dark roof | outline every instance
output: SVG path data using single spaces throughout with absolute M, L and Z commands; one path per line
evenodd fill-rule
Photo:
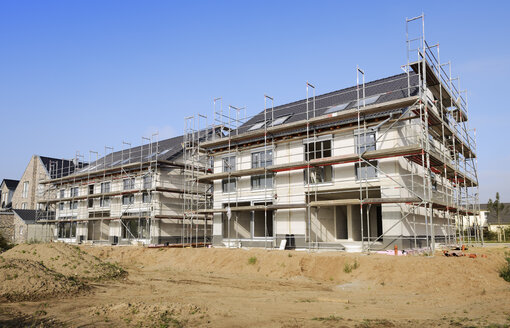
M 43 164 L 50 175 L 51 179 L 57 178 L 64 177 L 73 173 L 76 169 L 75 160 L 69 160 L 47 157 L 43 156 L 39 156 Z M 83 163 L 79 163 L 78 167 L 83 167 L 84 165 Z
M 134 147 L 111 153 L 94 161 L 92 161 L 88 166 L 77 171 L 77 173 L 87 172 L 89 170 L 92 172 L 97 170 L 101 170 L 105 168 L 113 167 L 142 161 L 143 162 L 157 159 L 160 160 L 172 160 L 179 156 L 182 152 L 183 135 L 179 136 L 163 140 Z
M 36 210 L 29 210 L 17 209 L 13 209 L 13 212 L 19 217 L 27 224 L 34 224 L 36 220 Z
M 405 73 L 400 74 L 365 83 L 365 101 L 376 99 L 372 104 L 381 103 L 408 97 L 408 75 Z M 320 116 L 338 106 L 338 110 L 332 112 L 350 109 L 357 107 L 357 86 L 352 86 L 347 88 L 315 96 L 315 116 Z M 274 107 L 273 114 L 275 119 L 289 115 L 292 115 L 283 123 L 290 123 L 307 119 L 306 111 L 307 98 L 298 101 Z M 263 110 L 241 126 L 238 132 L 241 133 L 248 131 L 253 125 L 264 121 L 264 112 Z M 411 72 L 409 76 L 410 78 L 410 96 L 417 95 L 418 89 L 416 86 L 418 81 L 416 73 Z M 310 118 L 314 117 L 312 93 L 309 93 L 308 110 Z M 266 111 L 266 116 L 268 127 L 271 126 L 271 109 Z M 360 98 L 362 96 L 361 85 L 360 87 Z M 360 107 L 364 103 L 360 101 Z
M 506 225 L 510 224 L 510 203 L 501 203 L 505 206 L 504 207 L 502 211 L 500 211 L 500 220 L 501 224 L 505 224 Z M 489 224 L 496 225 L 498 224 L 498 220 L 496 214 L 493 212 L 489 212 L 487 218 L 487 223 Z M 485 209 L 488 207 L 485 203 Z M 481 209 L 483 210 L 482 205 L 480 205 Z
M 15 190 L 19 182 L 19 180 L 5 179 L 4 178 L 2 183 L 5 183 L 6 187 L 10 190 Z

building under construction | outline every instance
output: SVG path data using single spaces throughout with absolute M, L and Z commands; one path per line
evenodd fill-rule
M 73 174 L 63 175 L 41 182 L 37 221 L 56 224 L 55 238 L 73 242 L 168 244 L 183 246 L 204 246 L 210 244 L 229 247 L 247 246 L 273 248 L 282 246 L 306 249 L 343 249 L 357 251 L 384 249 L 398 245 L 405 248 L 433 250 L 437 242 L 452 245 L 461 242 L 482 242 L 479 214 L 478 185 L 475 135 L 469 126 L 467 96 L 459 85 L 459 79 L 452 77 L 451 64 L 440 60 L 438 45 L 429 45 L 425 39 L 424 15 L 406 20 L 407 63 L 401 67 L 403 73 L 365 83 L 365 71 L 358 66 L 353 72 L 355 86 L 316 96 L 316 85 L 306 82 L 306 97 L 299 101 L 274 107 L 274 98 L 264 94 L 264 110 L 249 118 L 244 107 L 224 106 L 222 98 L 214 99 L 214 114 L 210 122 L 205 114 L 185 118 L 184 136 L 161 141 L 143 137 L 142 145 L 115 152 L 107 146 L 103 156 L 91 151 L 87 164 L 79 154 L 74 161 L 77 169 Z
M 190 196 L 185 193 L 185 168 L 183 157 L 183 136 L 159 141 L 155 139 L 156 135 L 149 138 L 142 138 L 142 146 L 134 147 L 124 141 L 126 148 L 115 152 L 109 147 L 105 147 L 105 153 L 101 158 L 95 150 L 90 152 L 88 161 L 78 154 L 72 163 L 79 163 L 78 168 L 74 173 L 66 175 L 52 174 L 55 178 L 45 180 L 40 182 L 37 217 L 39 223 L 55 223 L 55 239 L 67 242 L 81 242 L 119 244 L 131 244 L 135 243 L 150 244 L 189 244 L 202 245 L 210 239 L 211 223 L 202 216 L 193 220 L 183 220 L 184 200 Z M 203 189 L 193 200 L 199 199 L 205 204 L 211 198 L 210 191 Z M 55 163 L 54 170 L 66 170 L 65 166 L 60 163 Z
M 434 250 L 436 243 L 481 242 L 482 235 L 478 219 L 479 207 L 475 135 L 469 126 L 467 97 L 451 73 L 451 64 L 440 60 L 439 45 L 429 45 L 425 39 L 424 15 L 406 20 L 407 36 L 407 63 L 401 66 L 404 73 L 365 83 L 365 72 L 360 68 L 352 69 L 355 86 L 316 96 L 316 85 L 306 82 L 306 99 L 274 107 L 274 98 L 264 95 L 265 109 L 253 117 L 246 117 L 245 109 L 232 106 L 223 106 L 222 99 L 215 99 L 212 129 L 220 129 L 225 133 L 213 134 L 207 140 L 196 138 L 184 143 L 184 153 L 195 154 L 187 159 L 199 167 L 213 167 L 204 174 L 187 173 L 191 181 L 189 192 L 199 194 L 194 185 L 209 183 L 213 186 L 213 206 L 209 209 L 192 202 L 184 214 L 188 217 L 213 215 L 213 245 L 232 247 L 247 246 L 274 248 L 281 246 L 316 249 L 377 250 L 398 245 L 405 248 Z M 198 130 L 188 128 L 205 120 L 205 116 L 186 119 L 186 135 L 195 135 Z M 462 227 L 467 218 L 470 229 Z

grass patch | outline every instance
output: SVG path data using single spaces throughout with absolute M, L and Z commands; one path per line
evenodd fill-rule
M 339 321 L 343 320 L 343 318 L 339 316 L 331 315 L 327 317 L 316 317 L 312 318 L 312 320 L 317 321 Z
M 257 263 L 257 259 L 254 255 L 252 258 L 251 256 L 248 260 L 248 264 L 253 265 L 255 265 Z
M 499 276 L 505 280 L 505 281 L 510 282 L 510 252 L 505 252 L 505 257 L 506 263 L 499 271 Z
M 359 262 L 355 259 L 354 263 L 353 264 L 347 263 L 345 263 L 343 271 L 346 273 L 350 273 L 358 268 L 359 268 Z

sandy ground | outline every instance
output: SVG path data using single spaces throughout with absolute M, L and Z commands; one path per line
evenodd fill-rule
M 498 270 L 504 263 L 504 248 L 488 248 L 470 249 L 469 253 L 484 254 L 488 257 L 444 258 L 439 252 L 435 257 L 346 254 L 338 252 L 316 253 L 252 249 L 151 249 L 139 247 L 80 247 L 79 255 L 101 267 L 106 261 L 117 263 L 128 271 L 127 275 L 114 276 L 93 271 L 93 266 L 69 271 L 69 261 L 65 254 L 55 262 L 55 255 L 45 254 L 55 249 L 43 245 L 21 245 L 1 255 L 7 261 L 19 258 L 31 261 L 27 247 L 52 263 L 51 270 L 64 274 L 73 274 L 79 282 L 88 285 L 86 290 L 61 295 L 33 301 L 4 300 L 0 305 L 0 327 L 62 327 L 350 327 L 510 327 L 510 284 L 499 277 Z M 16 279 L 3 280 L 0 259 L 0 283 L 16 284 Z

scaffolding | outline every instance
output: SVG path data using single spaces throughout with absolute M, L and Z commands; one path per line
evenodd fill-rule
M 221 158 L 211 169 L 198 178 L 198 182 L 213 184 L 222 189 L 222 203 L 193 212 L 199 214 L 218 214 L 222 216 L 223 236 L 227 240 L 226 247 L 241 246 L 241 241 L 255 241 L 253 226 L 250 236 L 241 237 L 237 234 L 246 229 L 238 216 L 244 212 L 251 213 L 254 223 L 256 213 L 264 212 L 264 247 L 277 247 L 274 229 L 274 210 L 304 209 L 306 213 L 306 225 L 305 242 L 309 250 L 331 247 L 318 239 L 320 208 L 343 205 L 359 206 L 361 245 L 363 251 L 377 250 L 389 245 L 381 242 L 389 236 L 393 244 L 406 239 L 411 248 L 433 253 L 437 242 L 450 246 L 467 243 L 483 243 L 479 214 L 479 199 L 475 136 L 469 128 L 468 121 L 467 99 L 451 74 L 451 64 L 439 61 L 439 44 L 430 46 L 425 39 L 425 18 L 423 14 L 406 20 L 406 45 L 407 63 L 402 66 L 405 75 L 389 82 L 384 79 L 365 85 L 365 70 L 356 67 L 356 87 L 344 90 L 344 94 L 355 95 L 355 107 L 339 105 L 335 112 L 329 107 L 318 108 L 314 85 L 306 81 L 306 94 L 303 111 L 290 114 L 300 118 L 283 125 L 288 108 L 297 103 L 274 107 L 274 98 L 264 95 L 264 112 L 251 117 L 239 117 L 240 109 L 230 105 L 228 114 L 217 111 L 215 102 L 215 119 L 211 128 L 224 127 L 227 133 L 203 141 L 194 151 Z M 346 190 L 323 188 L 320 184 L 328 174 L 325 167 L 354 164 L 357 179 L 353 188 Z M 277 178 L 297 169 L 305 172 L 304 201 L 300 203 L 293 200 L 303 196 L 299 191 L 291 192 L 294 186 L 288 177 L 288 193 L 282 198 L 277 195 L 278 188 L 283 188 L 287 184 L 276 185 Z M 332 131 L 341 132 L 354 131 L 355 153 L 347 155 L 344 146 L 333 146 L 331 142 L 318 143 Z M 382 206 L 398 210 L 400 218 L 382 231 L 378 226 L 374 233 L 372 215 Z M 292 154 L 276 156 L 275 148 L 302 139 L 305 148 L 303 160 L 292 159 Z M 244 161 L 239 155 L 243 150 L 260 149 L 264 155 L 264 163 L 255 163 L 254 154 L 250 160 Z M 240 194 L 247 183 L 242 177 L 251 177 L 252 192 L 256 200 L 249 202 Z M 383 167 L 386 160 L 395 160 L 403 169 L 401 174 L 388 173 Z M 375 90 L 397 80 L 402 87 L 380 94 Z M 263 175 L 263 188 L 253 190 L 253 179 Z M 339 92 L 320 96 L 321 104 L 326 103 L 326 97 L 341 96 Z M 404 225 L 410 230 L 411 234 L 395 233 Z M 397 128 L 405 135 L 397 138 L 391 134 Z M 230 232 L 233 225 L 236 235 L 233 244 Z M 379 182 L 372 181 L 369 172 L 376 174 Z M 378 97 L 387 97 L 388 101 L 376 102 Z M 388 148 L 378 146 L 392 142 L 393 146 Z M 354 189 L 358 189 L 358 197 L 353 197 Z M 271 101 L 270 112 L 267 104 L 267 100 Z M 269 232 L 268 217 L 272 221 Z
M 183 163 L 165 158 L 171 154 L 179 154 L 182 149 L 182 141 L 179 137 L 163 140 L 163 148 L 157 132 L 149 136 L 141 138 L 141 144 L 134 148 L 130 142 L 123 141 L 123 149 L 115 152 L 113 147 L 105 146 L 103 155 L 94 150 L 89 151 L 89 162 L 83 161 L 83 155 L 77 153 L 74 160 L 50 165 L 52 169 L 48 178 L 42 179 L 38 202 L 37 221 L 41 223 L 55 224 L 57 229 L 56 237 L 61 240 L 72 242 L 90 241 L 96 243 L 141 243 L 145 245 L 161 242 L 168 244 L 183 244 L 181 231 L 182 211 L 181 201 L 184 193 L 184 185 L 182 178 Z M 180 228 L 176 233 L 175 225 Z

